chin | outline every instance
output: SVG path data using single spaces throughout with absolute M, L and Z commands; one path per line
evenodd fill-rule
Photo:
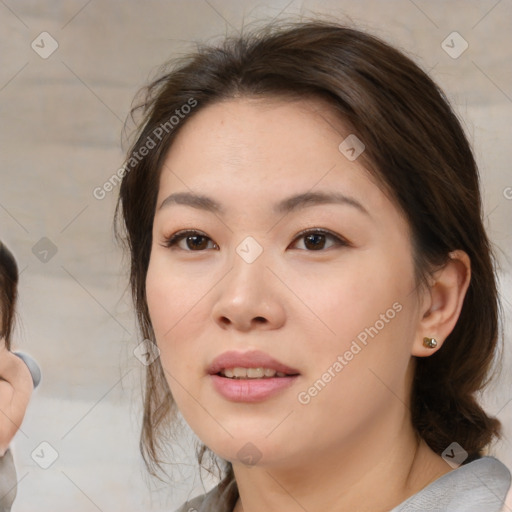
M 263 436 L 258 432 L 249 429 L 244 432 L 237 431 L 236 438 L 232 438 L 226 435 L 223 439 L 214 438 L 207 436 L 201 437 L 202 442 L 219 457 L 230 462 L 235 465 L 267 467 L 272 466 L 287 459 L 292 455 L 288 453 L 289 448 L 285 449 L 286 444 L 286 440 L 276 437 L 271 441 Z

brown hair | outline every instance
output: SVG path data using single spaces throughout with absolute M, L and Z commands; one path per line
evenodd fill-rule
M 14 256 L 1 241 L 0 243 L 0 337 L 5 338 L 6 349 L 10 350 L 11 346 L 11 336 L 14 323 L 15 307 L 17 299 L 18 269 Z
M 365 165 L 391 195 L 395 203 L 404 213 L 411 227 L 418 284 L 424 284 L 432 270 L 447 261 L 451 251 L 461 249 L 470 256 L 472 277 L 457 324 L 439 351 L 432 356 L 417 359 L 411 402 L 412 422 L 417 432 L 435 452 L 440 453 L 455 440 L 473 457 L 477 457 L 499 432 L 500 422 L 486 415 L 474 396 L 486 384 L 496 350 L 499 314 L 495 275 L 490 244 L 483 225 L 478 172 L 471 149 L 460 123 L 441 90 L 414 62 L 397 50 L 371 35 L 332 23 L 312 21 L 288 26 L 271 27 L 235 38 L 228 38 L 220 45 L 203 47 L 177 63 L 146 88 L 143 102 L 131 111 L 144 113 L 137 139 L 128 152 L 127 161 L 131 163 L 122 181 L 116 215 L 124 221 L 125 237 L 131 256 L 130 281 L 142 336 L 154 341 L 145 295 L 145 281 L 151 250 L 152 226 L 163 159 L 180 128 L 198 111 L 215 102 L 242 96 L 250 97 L 321 98 L 327 100 L 348 129 L 364 142 L 366 148 L 363 154 Z M 166 445 L 162 435 L 169 427 L 174 403 L 159 360 L 147 369 L 144 417 L 141 438 L 142 453 L 150 470 L 159 466 L 158 451 Z M 148 155 L 139 159 L 141 149 L 170 118 L 192 99 L 198 105 L 171 130 L 166 131 Z

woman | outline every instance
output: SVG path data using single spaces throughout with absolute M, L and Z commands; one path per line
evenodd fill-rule
M 128 153 L 118 206 L 131 256 L 131 284 L 142 335 L 159 346 L 160 358 L 148 366 L 142 446 L 149 468 L 157 468 L 175 406 L 208 449 L 224 461 L 224 480 L 212 491 L 185 504 L 181 510 L 215 511 L 418 510 L 499 510 L 510 485 L 510 472 L 495 458 L 483 456 L 500 429 L 499 421 L 484 412 L 474 397 L 485 384 L 497 345 L 498 304 L 491 249 L 483 226 L 477 167 L 462 128 L 440 90 L 411 60 L 371 35 L 329 23 L 309 22 L 227 40 L 222 46 L 202 48 L 151 84 L 141 106 L 145 115 L 137 138 Z

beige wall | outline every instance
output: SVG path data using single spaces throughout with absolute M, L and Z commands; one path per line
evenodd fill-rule
M 43 383 L 33 398 L 21 431 L 13 443 L 21 483 L 14 511 L 108 511 L 172 510 L 192 484 L 185 465 L 174 489 L 156 491 L 151 502 L 137 451 L 139 379 L 142 366 L 132 353 L 137 341 L 128 297 L 124 296 L 125 276 L 120 253 L 113 242 L 111 224 L 116 190 L 100 201 L 93 196 L 93 189 L 103 184 L 122 164 L 121 129 L 135 92 L 166 58 L 190 48 L 189 41 L 210 41 L 259 19 L 319 13 L 366 28 L 402 48 L 430 72 L 445 90 L 465 122 L 481 166 L 487 224 L 502 261 L 502 291 L 507 311 L 505 365 L 510 371 L 512 282 L 511 263 L 512 188 L 510 128 L 512 117 L 512 3 L 507 0 L 407 1 L 295 1 L 255 2 L 230 0 L 148 1 L 6 1 L 0 3 L 0 39 L 2 59 L 0 69 L 0 236 L 16 254 L 22 273 L 18 347 L 35 355 L 43 369 Z M 496 454 L 512 468 L 512 377 L 504 372 L 488 399 L 489 409 L 504 422 L 508 440 L 497 446 Z M 453 31 L 458 31 L 470 46 L 455 60 L 442 49 L 441 42 Z M 39 468 L 30 455 L 45 440 L 60 456 L 48 469 Z M 33 254 L 34 245 L 44 237 L 39 248 L 58 251 L 45 263 Z M 59 48 L 45 60 L 31 48 L 31 41 L 44 57 L 54 43 L 41 32 L 49 32 Z M 52 450 L 45 445 L 42 450 L 50 463 Z M 186 450 L 177 454 L 188 461 Z

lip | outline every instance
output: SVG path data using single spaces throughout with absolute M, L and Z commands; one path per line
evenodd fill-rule
M 265 353 L 260 351 L 252 351 L 243 353 L 234 351 L 228 351 L 214 359 L 207 369 L 207 374 L 214 375 L 218 373 L 223 369 L 236 367 L 249 368 L 256 368 L 261 367 L 271 369 L 290 375 L 295 375 L 301 372 L 284 364 Z
M 277 378 L 277 377 L 257 379 L 231 379 L 215 374 L 209 376 L 216 391 L 225 398 L 230 401 L 237 402 L 244 402 L 248 403 L 261 402 L 273 396 L 292 385 L 298 377 L 298 375 Z
M 299 376 L 299 371 L 286 365 L 264 353 L 259 351 L 252 351 L 243 353 L 231 351 L 222 354 L 213 360 L 207 370 L 210 379 L 215 390 L 229 401 L 251 403 L 264 401 L 291 386 Z M 256 379 L 231 379 L 218 375 L 221 370 L 234 367 L 253 368 L 263 367 L 284 373 L 288 376 Z

